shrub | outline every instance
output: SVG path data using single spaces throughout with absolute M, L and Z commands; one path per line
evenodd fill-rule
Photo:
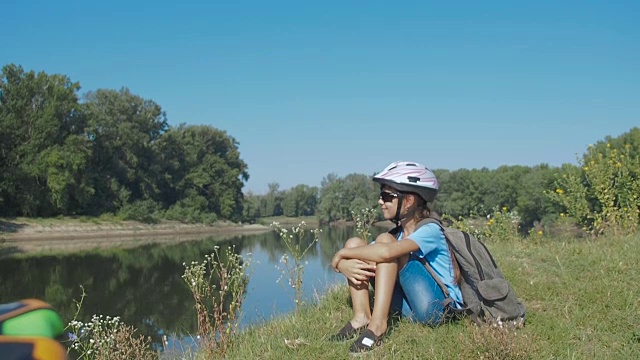
M 178 202 L 164 212 L 164 218 L 168 220 L 179 221 L 185 223 L 202 223 L 207 225 L 211 225 L 215 223 L 218 219 L 215 213 L 206 212 L 197 208 L 193 208 L 182 202 Z
M 150 349 L 151 340 L 148 336 L 137 335 L 134 327 L 125 324 L 121 322 L 119 317 L 114 317 L 99 315 L 94 315 L 89 323 L 83 323 L 76 320 L 72 321 L 69 325 L 72 330 L 70 337 L 71 345 L 71 349 L 78 353 L 80 359 L 93 359 L 97 360 L 120 359 L 125 359 L 148 360 L 157 359 L 157 354 Z
M 443 220 L 451 222 L 451 226 L 460 230 L 465 231 L 473 235 L 480 241 L 505 241 L 510 239 L 519 237 L 520 219 L 516 211 L 509 211 L 507 207 L 500 208 L 496 207 L 491 212 L 485 215 L 472 214 L 469 218 L 460 217 L 455 219 L 447 215 L 443 215 Z
M 119 211 L 118 214 L 123 220 L 128 220 L 139 221 L 145 223 L 158 223 L 160 220 L 161 207 L 159 204 L 152 200 L 147 199 L 124 205 Z
M 573 218 L 587 231 L 596 236 L 606 233 L 621 234 L 633 233 L 637 230 L 640 205 L 640 157 L 632 157 L 628 143 L 620 149 L 614 149 L 608 144 L 600 149 L 590 146 L 582 161 L 578 160 L 580 167 L 565 167 L 562 176 L 557 179 L 555 192 L 545 192 L 552 200 L 565 208 L 568 216 Z

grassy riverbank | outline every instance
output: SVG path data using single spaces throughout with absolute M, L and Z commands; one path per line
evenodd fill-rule
M 433 329 L 403 321 L 391 330 L 383 345 L 365 358 L 392 359 L 432 358 L 437 359 L 547 359 L 551 358 L 574 359 L 623 359 L 640 358 L 640 286 L 637 281 L 640 277 L 640 235 L 625 237 L 611 237 L 592 240 L 540 240 L 536 242 L 520 240 L 489 245 L 508 278 L 527 307 L 527 326 L 515 332 L 482 331 L 465 321 Z M 331 359 L 347 358 L 349 343 L 333 344 L 325 338 L 341 327 L 350 317 L 347 287 L 336 288 L 322 299 L 317 306 L 307 306 L 300 314 L 274 319 L 265 325 L 249 329 L 236 338 L 228 357 L 235 359 L 250 359 L 312 358 Z

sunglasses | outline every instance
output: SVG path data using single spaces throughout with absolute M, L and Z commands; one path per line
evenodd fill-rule
M 380 199 L 384 200 L 382 201 L 385 202 L 391 202 L 400 195 L 398 194 L 385 191 L 381 191 L 380 194 Z

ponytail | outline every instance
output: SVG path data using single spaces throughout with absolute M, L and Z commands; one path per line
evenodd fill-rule
M 454 280 L 455 284 L 460 285 L 462 280 L 461 272 L 460 271 L 460 267 L 454 253 L 453 252 L 447 241 L 447 245 L 452 263 L 453 270 L 454 276 Z

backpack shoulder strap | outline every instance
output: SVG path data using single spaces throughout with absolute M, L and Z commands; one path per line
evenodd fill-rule
M 426 218 L 425 218 L 419 221 L 416 226 L 416 229 L 422 226 L 430 223 L 434 223 L 438 224 L 442 229 L 443 227 L 442 222 L 438 219 L 430 217 Z
M 418 258 L 421 263 L 423 264 L 426 269 L 431 275 L 438 285 L 443 293 L 445 297 L 445 298 L 442 303 L 443 307 L 445 307 L 446 308 L 449 304 L 453 302 L 454 300 L 450 297 L 449 292 L 446 286 L 440 278 L 435 272 L 432 267 L 428 264 L 424 258 Z

